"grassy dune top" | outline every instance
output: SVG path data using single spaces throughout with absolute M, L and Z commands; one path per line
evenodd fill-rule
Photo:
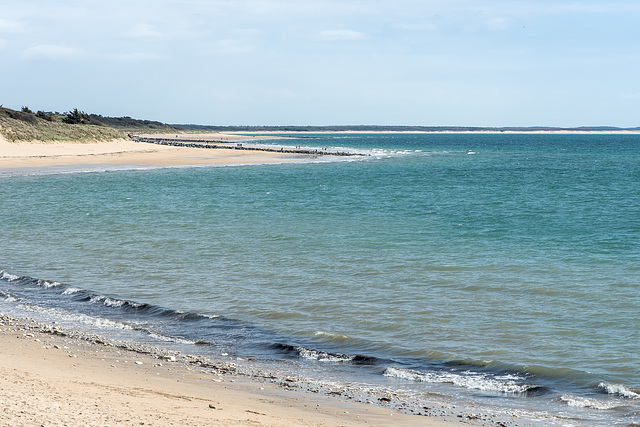
M 39 112 L 37 113 L 11 110 L 0 106 L 0 132 L 9 142 L 40 141 L 46 142 L 55 141 L 101 141 L 121 139 L 125 136 L 122 132 L 97 122 L 72 124 L 63 122 L 64 116 Z
M 126 133 L 153 132 L 176 132 L 176 128 L 160 122 L 154 121 L 133 119 L 129 117 L 106 117 L 99 115 L 85 113 L 76 109 L 65 114 L 39 111 L 35 113 L 25 106 L 21 111 L 0 107 L 0 133 L 7 141 L 14 142 L 40 141 L 44 142 L 61 141 L 77 141 L 81 142 L 98 141 L 107 141 L 124 138 Z

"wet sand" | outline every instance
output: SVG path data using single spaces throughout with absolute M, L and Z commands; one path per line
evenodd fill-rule
M 53 325 L 42 325 L 28 319 L 14 319 L 0 314 L 0 417 L 3 426 L 59 425 L 72 426 L 128 426 L 135 425 L 158 426 L 198 426 L 213 425 L 236 426 L 438 426 L 443 427 L 463 424 L 442 419 L 402 414 L 390 409 L 342 400 L 338 398 L 296 390 L 295 384 L 237 373 L 232 362 L 214 362 L 165 354 L 140 345 L 122 346 L 99 337 L 60 329 Z

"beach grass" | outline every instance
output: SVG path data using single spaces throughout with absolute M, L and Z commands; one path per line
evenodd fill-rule
M 123 138 L 124 134 L 120 131 L 107 126 L 91 124 L 70 124 L 55 120 L 48 120 L 30 112 L 12 110 L 0 106 L 0 133 L 7 140 L 11 142 L 25 142 L 40 141 L 44 142 L 61 141 L 77 141 L 81 142 L 114 140 Z

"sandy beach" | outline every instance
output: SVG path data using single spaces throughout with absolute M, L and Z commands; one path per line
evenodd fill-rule
M 68 167 L 91 166 L 97 167 L 101 165 L 115 166 L 158 167 L 212 165 L 224 165 L 278 163 L 305 159 L 305 156 L 270 152 L 248 151 L 229 149 L 204 150 L 199 148 L 176 147 L 136 142 L 127 139 L 105 142 L 83 143 L 65 142 L 47 143 L 27 142 L 15 143 L 9 142 L 0 136 L 0 170 L 21 169 L 38 169 L 54 167 Z M 216 140 L 232 143 L 251 137 L 228 134 L 213 134 L 207 136 Z M 167 137 L 165 134 L 157 137 Z
M 150 354 L 147 348 L 127 349 L 93 336 L 87 336 L 36 323 L 27 319 L 15 319 L 0 314 L 0 393 L 2 426 L 127 426 L 136 425 L 159 426 L 204 426 L 213 425 L 236 426 L 392 426 L 450 426 L 459 424 L 438 419 L 402 414 L 386 408 L 350 402 L 327 396 L 296 391 L 295 384 L 283 385 L 266 380 L 235 373 L 232 363 L 224 362 L 214 363 Z

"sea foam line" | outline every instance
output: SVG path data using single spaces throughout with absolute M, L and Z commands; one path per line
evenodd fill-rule
M 332 354 L 326 352 L 315 350 L 310 349 L 302 347 L 296 347 L 295 349 L 297 350 L 301 358 L 308 360 L 313 360 L 321 362 L 349 362 L 354 360 L 356 356 L 352 355 Z
M 418 382 L 436 383 L 445 384 L 452 384 L 457 386 L 475 390 L 516 394 L 539 388 L 539 386 L 523 383 L 515 381 L 516 377 L 511 376 L 493 377 L 483 374 L 473 373 L 469 372 L 464 374 L 460 374 L 448 372 L 439 373 L 433 372 L 421 372 L 393 367 L 389 367 L 385 371 L 383 375 L 389 377 Z
M 560 398 L 560 400 L 569 406 L 581 408 L 584 408 L 600 410 L 608 410 L 616 408 L 622 406 L 619 402 L 606 402 L 598 400 L 575 396 L 567 394 L 563 394 Z

